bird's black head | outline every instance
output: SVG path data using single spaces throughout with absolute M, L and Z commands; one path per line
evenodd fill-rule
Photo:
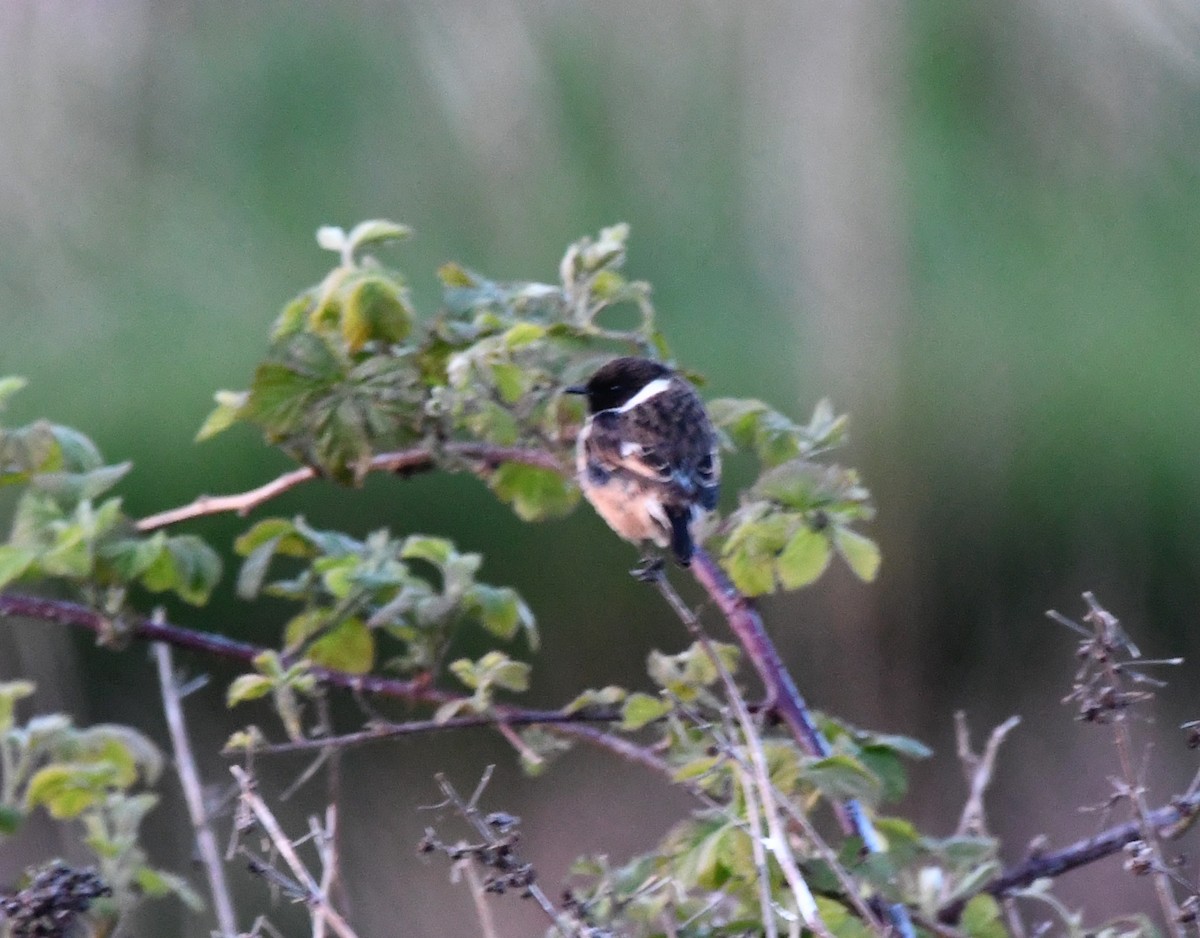
M 589 411 L 594 414 L 602 411 L 620 407 L 653 381 L 670 377 L 673 373 L 671 369 L 661 363 L 648 359 L 633 357 L 622 357 L 609 362 L 596 371 L 586 384 L 565 388 L 567 393 L 586 395 Z

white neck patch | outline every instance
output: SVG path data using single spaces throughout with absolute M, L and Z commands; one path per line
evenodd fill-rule
M 669 387 L 672 379 L 668 378 L 660 378 L 650 382 L 624 404 L 614 410 L 619 413 L 625 413 L 666 391 Z

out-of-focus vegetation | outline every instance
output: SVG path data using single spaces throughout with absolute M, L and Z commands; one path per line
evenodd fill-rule
M 0 10 L 0 225 L 0 370 L 32 379 L 13 407 L 14 422 L 40 415 L 86 429 L 112 459 L 133 459 L 131 514 L 261 482 L 287 464 L 246 431 L 192 446 L 215 387 L 240 387 L 266 348 L 264 324 L 325 262 L 309 235 L 320 223 L 399 216 L 421 234 L 404 248 L 406 270 L 430 272 L 452 256 L 528 279 L 548 279 L 564 242 L 619 219 L 633 225 L 630 273 L 655 284 L 655 305 L 680 359 L 708 374 L 707 396 L 761 396 L 802 415 L 824 394 L 852 416 L 853 457 L 881 510 L 871 529 L 885 557 L 875 586 L 836 576 L 803 599 L 767 603 L 767 616 L 813 701 L 852 720 L 921 737 L 947 752 L 951 709 L 967 706 L 981 725 L 1018 710 L 1032 719 L 1014 736 L 998 781 L 993 823 L 1014 841 L 1043 830 L 1069 837 L 1079 825 L 1045 773 L 1057 768 L 1104 798 L 1108 753 L 1074 749 L 1067 715 L 1054 709 L 1069 665 L 1040 614 L 1093 587 L 1132 624 L 1149 652 L 1200 656 L 1196 638 L 1200 461 L 1191 402 L 1197 398 L 1199 187 L 1200 20 L 1187 3 L 1097 3 L 1084 10 L 1026 1 L 969 5 L 927 2 L 760 9 L 629 4 L 263 5 L 41 4 Z M 653 598 L 626 580 L 629 551 L 588 514 L 534 528 L 515 523 L 469 478 L 298 492 L 281 509 L 364 534 L 386 518 L 395 531 L 434 529 L 489 557 L 488 579 L 517 585 L 539 616 L 546 660 L 577 659 L 581 674 L 535 673 L 534 689 L 555 700 L 566 687 L 635 680 L 648 647 L 669 642 L 673 628 Z M 629 850 L 657 817 L 652 805 L 614 819 L 605 786 L 643 791 L 644 778 L 587 783 L 586 760 L 537 783 L 525 835 L 549 844 L 566 816 L 598 829 L 596 849 Z M 417 787 L 461 755 L 442 743 L 364 757 L 362 777 Z M 144 708 L 120 679 L 136 668 L 100 656 L 78 709 L 128 721 Z M 388 787 L 373 783 L 347 792 L 385 821 L 374 834 L 405 858 L 419 821 L 389 815 Z M 70 673 L 42 634 L 3 634 L 3 668 Z M 1180 788 L 1195 768 L 1171 729 L 1197 695 L 1182 673 L 1163 700 L 1160 747 L 1176 758 Z M 226 584 L 221 607 L 233 632 L 273 635 L 279 623 L 247 622 Z M 437 301 L 433 274 L 411 283 L 423 309 Z M 376 862 L 357 888 L 395 888 Z M 414 932 L 444 926 L 441 909 L 412 917 Z M 543 857 L 546 871 L 582 847 L 577 838 Z M 482 739 L 468 764 L 512 755 Z M 590 565 L 587 581 L 562 581 L 583 556 Z M 212 520 L 202 530 L 229 536 L 239 525 Z M 348 845 L 370 859 L 383 848 L 375 841 Z M 440 882 L 441 871 L 419 870 L 420 885 Z M 561 798 L 590 789 L 587 805 Z

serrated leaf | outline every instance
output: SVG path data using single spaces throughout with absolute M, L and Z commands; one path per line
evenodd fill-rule
M 343 338 L 351 352 L 358 352 L 367 342 L 376 341 L 387 343 L 401 342 L 411 332 L 413 315 L 406 295 L 398 285 L 383 277 L 371 275 L 360 279 L 351 287 L 342 304 L 341 329 Z
M 785 589 L 797 589 L 808 585 L 817 580 L 828 566 L 832 553 L 831 545 L 826 535 L 801 524 L 778 557 L 775 568 L 780 582 Z
M 579 490 L 558 472 L 552 470 L 510 462 L 502 464 L 490 477 L 489 484 L 498 497 L 512 505 L 514 511 L 522 521 L 536 521 L 565 516 L 573 509 L 579 498 Z
M 237 677 L 230 685 L 226 694 L 226 705 L 231 708 L 239 703 L 263 697 L 270 693 L 274 685 L 274 681 L 269 677 L 259 674 L 245 674 Z
M 622 708 L 622 720 L 621 729 L 625 731 L 632 731 L 637 730 L 661 718 L 671 711 L 671 703 L 657 696 L 653 696 L 639 692 L 630 695 L 625 701 Z
M 18 579 L 26 573 L 38 558 L 39 552 L 33 549 L 11 545 L 0 545 L 0 588 L 4 587 Z
M 315 664 L 331 669 L 353 674 L 365 674 L 374 667 L 376 645 L 374 633 L 358 618 L 347 618 L 326 634 L 311 644 L 307 651 L 307 657 Z
M 839 525 L 833 529 L 833 542 L 839 553 L 859 579 L 865 582 L 873 582 L 878 572 L 881 559 L 878 545 L 870 539 L 848 528 Z

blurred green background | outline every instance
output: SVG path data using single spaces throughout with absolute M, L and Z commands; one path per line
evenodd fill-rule
M 379 216 L 412 224 L 419 236 L 388 257 L 409 273 L 422 310 L 437 309 L 436 266 L 453 258 L 497 278 L 553 280 L 566 243 L 620 219 L 633 225 L 630 274 L 654 283 L 657 308 L 680 361 L 708 375 L 707 394 L 761 397 L 800 418 L 825 394 L 854 419 L 850 461 L 876 494 L 884 569 L 871 587 L 837 569 L 805 593 L 764 603 L 765 616 L 811 701 L 855 723 L 922 737 L 939 753 L 917 769 L 906 809 L 934 834 L 951 831 L 964 793 L 952 752 L 952 711 L 966 708 L 979 735 L 1014 711 L 1026 718 L 1004 755 L 991 807 L 1012 860 L 1039 831 L 1061 844 L 1105 822 L 1076 809 L 1104 800 L 1116 761 L 1104 731 L 1074 724 L 1061 699 L 1073 669 L 1071 636 L 1042 618 L 1045 608 L 1081 613 L 1080 591 L 1094 589 L 1150 653 L 1199 659 L 1198 590 L 1200 335 L 1200 12 L 1186 0 L 1073 4 L 1018 0 L 761 4 L 592 2 L 158 4 L 121 1 L 0 6 L 0 371 L 30 377 L 8 419 L 48 417 L 91 433 L 109 458 L 137 463 L 123 491 L 134 515 L 262 482 L 287 465 L 244 428 L 198 447 L 191 440 L 218 387 L 245 387 L 279 305 L 327 269 L 314 229 Z M 349 913 L 366 934 L 472 934 L 469 896 L 412 855 L 442 768 L 468 788 L 488 761 L 501 763 L 492 801 L 525 817 L 527 850 L 551 888 L 576 853 L 610 851 L 617 859 L 651 844 L 686 803 L 644 773 L 574 752 L 539 781 L 521 779 L 501 741 L 479 735 L 413 741 L 352 754 L 344 792 Z M 624 574 L 634 557 L 586 508 L 564 522 L 522 526 L 472 478 L 371 481 L 364 493 L 313 485 L 274 506 L 332 527 L 446 533 L 487 556 L 483 576 L 522 589 L 543 626 L 532 701 L 556 706 L 584 685 L 644 685 L 645 653 L 685 641 L 659 600 Z M 124 719 L 162 737 L 150 668 L 137 648 L 118 658 L 47 627 L 6 626 L 0 637 L 0 677 L 23 671 L 41 680 L 40 707 L 69 707 L 81 721 Z M 1175 726 L 1196 713 L 1200 671 L 1189 662 L 1173 678 L 1142 738 L 1155 741 L 1149 775 L 1157 802 L 1185 786 L 1196 766 Z M 1064 895 L 1100 916 L 1152 904 L 1148 884 L 1131 881 L 1114 862 L 1063 881 Z M 227 586 L 212 610 L 170 609 L 177 619 L 267 642 L 277 636 L 279 609 L 239 606 Z M 186 825 L 172 783 L 152 825 L 161 862 L 188 869 Z M 199 747 L 214 750 L 231 725 L 214 688 L 189 701 Z M 27 861 L 70 849 L 36 828 L 0 860 L 2 883 Z M 143 919 L 144 933 L 207 934 L 164 903 Z M 531 933 L 538 920 L 513 897 L 499 904 L 506 933 Z M 235 873 L 244 909 L 266 902 L 261 884 Z M 216 518 L 192 529 L 227 541 L 242 523 Z M 217 784 L 226 770 L 212 758 L 205 772 Z

